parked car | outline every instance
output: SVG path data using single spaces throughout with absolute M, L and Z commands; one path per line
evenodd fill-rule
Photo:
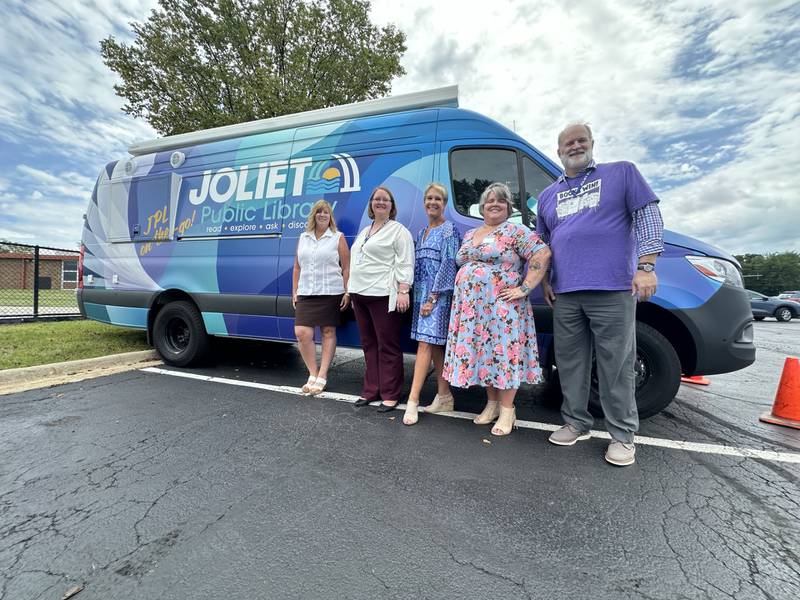
M 786 291 L 781 293 L 776 297 L 782 300 L 788 300 L 800 304 L 800 291 Z
M 750 297 L 751 307 L 753 314 L 753 318 L 758 321 L 765 319 L 767 317 L 773 317 L 782 322 L 787 322 L 794 318 L 800 318 L 800 303 L 795 303 L 780 296 L 776 297 L 769 297 L 754 291 L 746 290 Z

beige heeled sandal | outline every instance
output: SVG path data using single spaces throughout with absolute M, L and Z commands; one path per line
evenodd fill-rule
M 499 401 L 487 401 L 487 402 L 482 412 L 473 419 L 473 422 L 478 425 L 485 425 L 493 422 L 499 416 Z
M 444 396 L 437 394 L 431 404 L 423 409 L 427 413 L 431 413 L 450 412 L 454 410 L 454 398 L 452 394 Z
M 405 412 L 403 418 L 403 424 L 408 426 L 415 425 L 418 421 L 418 416 L 419 404 L 406 401 L 406 407 Z
M 492 435 L 499 436 L 504 436 L 509 434 L 514 427 L 516 419 L 515 407 L 506 407 L 500 406 L 500 415 L 491 431 Z
M 314 384 L 316 380 L 316 376 L 314 376 L 310 375 L 307 382 L 301 387 L 301 391 L 305 394 L 309 394 L 310 390 L 310 389 Z
M 318 395 L 324 391 L 327 384 L 327 380 L 321 377 L 317 377 L 314 383 L 309 388 L 308 394 L 315 396 Z

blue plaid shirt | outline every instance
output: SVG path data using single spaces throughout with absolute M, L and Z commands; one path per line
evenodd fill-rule
M 653 254 L 659 254 L 663 252 L 663 221 L 658 204 L 658 199 L 633 212 L 633 221 L 637 242 L 637 257 Z M 596 163 L 593 159 L 580 174 L 596 169 Z M 563 173 L 556 181 L 560 183 L 566 182 L 566 177 Z M 550 240 L 544 240 L 547 244 Z

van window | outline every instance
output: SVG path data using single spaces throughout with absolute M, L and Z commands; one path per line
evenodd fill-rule
M 481 194 L 490 183 L 497 182 L 505 183 L 510 188 L 515 209 L 509 220 L 516 223 L 522 223 L 519 180 L 516 151 L 493 148 L 466 148 L 454 150 L 450 157 L 452 188 L 454 196 L 453 204 L 460 213 L 472 217 L 481 218 L 478 206 Z
M 528 156 L 524 155 L 522 159 L 526 201 L 531 217 L 532 225 L 537 211 L 538 197 L 540 193 L 554 181 L 554 178 L 546 172 Z

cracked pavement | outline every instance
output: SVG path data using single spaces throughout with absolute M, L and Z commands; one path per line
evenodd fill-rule
M 403 427 L 400 411 L 383 415 L 343 403 L 134 371 L 96 379 L 0 397 L 0 600 L 59 599 L 72 585 L 85 584 L 79 600 L 135 597 L 153 599 L 217 598 L 422 598 L 795 599 L 800 597 L 800 470 L 797 465 L 639 446 L 636 465 L 619 470 L 603 462 L 604 442 L 595 438 L 566 449 L 548 444 L 546 432 L 522 429 L 501 440 L 467 421 L 422 415 L 416 427 Z M 800 452 L 800 432 L 758 423 L 757 415 L 770 407 L 785 356 L 798 353 L 800 323 L 756 323 L 759 362 L 745 371 L 713 377 L 710 388 L 682 386 L 678 399 L 663 413 L 642 423 L 642 435 L 792 452 Z M 194 371 L 242 380 L 299 385 L 306 379 L 295 347 L 252 343 L 220 343 L 218 364 Z M 357 393 L 362 363 L 356 352 L 341 350 L 330 379 L 333 392 Z M 519 394 L 519 418 L 559 423 L 546 389 L 529 388 Z M 479 391 L 457 392 L 457 409 L 478 411 L 484 401 Z M 423 398 L 431 399 L 433 391 L 429 380 Z

